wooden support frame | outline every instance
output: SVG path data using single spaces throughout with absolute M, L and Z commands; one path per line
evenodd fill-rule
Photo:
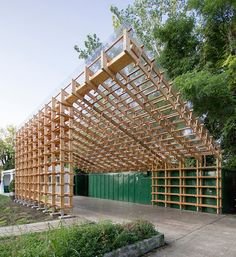
M 203 163 L 197 159 L 191 159 L 195 161 L 195 165 L 187 165 L 180 162 L 179 166 L 173 167 L 165 165 L 165 167 L 156 169 L 153 174 L 153 192 L 152 203 L 161 206 L 179 208 L 177 209 L 211 212 L 219 214 L 221 211 L 222 198 L 221 193 L 221 185 L 218 184 L 221 179 L 219 172 L 221 168 L 219 159 L 215 158 L 215 165 L 210 165 L 206 161 L 206 156 L 202 156 Z M 172 175 L 172 174 L 178 172 L 180 176 Z M 156 188 L 163 189 L 156 193 Z M 173 197 L 179 197 L 179 200 L 174 200 Z M 181 182 L 177 183 L 177 178 Z M 215 156 L 209 156 L 213 158 Z
M 100 55 L 75 78 L 18 130 L 16 140 L 16 198 L 31 201 L 56 209 L 60 209 L 63 213 L 72 207 L 73 187 L 73 164 L 89 172 L 140 171 L 152 170 L 152 203 L 166 207 L 170 206 L 185 209 L 192 207 L 197 211 L 205 211 L 206 207 L 220 212 L 222 207 L 221 200 L 221 155 L 219 147 L 212 138 L 181 97 L 165 79 L 163 74 L 157 67 L 154 61 L 149 59 L 145 53 L 144 47 L 137 44 L 132 31 L 124 30 L 110 45 L 102 50 Z M 207 159 L 209 155 L 214 156 L 215 164 L 207 167 Z M 195 166 L 188 166 L 185 161 L 191 157 Z M 207 180 L 212 180 L 213 185 L 205 185 Z M 214 175 L 206 175 L 210 168 Z M 207 203 L 214 199 L 214 203 Z M 209 194 L 210 190 L 215 193 Z

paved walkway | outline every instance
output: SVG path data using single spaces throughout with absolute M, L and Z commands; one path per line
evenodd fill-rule
M 59 219 L 45 222 L 31 223 L 32 224 L 18 225 L 12 226 L 0 227 L 0 237 L 2 237 L 14 235 L 21 235 L 30 232 L 39 232 L 46 231 L 46 230 L 60 227 L 61 225 L 68 226 L 81 221 L 85 219 L 83 219 L 79 217 L 75 217 L 77 218 L 72 218 L 68 219 L 60 220 Z
M 83 197 L 74 197 L 74 214 L 95 220 L 104 219 L 109 219 L 115 222 L 125 222 L 139 218 L 142 218 L 153 222 L 159 231 L 165 234 L 166 246 L 148 255 L 150 257 L 222 257 L 236 257 L 236 215 L 216 215 L 204 213 L 190 212 L 151 206 L 128 203 Z

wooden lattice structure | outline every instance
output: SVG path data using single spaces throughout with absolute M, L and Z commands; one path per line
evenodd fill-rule
M 218 214 L 221 209 L 221 155 L 220 150 L 204 127 L 189 108 L 187 103 L 182 100 L 180 94 L 174 91 L 171 84 L 167 82 L 153 60 L 148 58 L 142 45 L 137 44 L 132 31 L 124 30 L 109 46 L 105 47 L 94 60 L 78 76 L 19 129 L 16 139 L 16 198 L 64 210 L 72 207 L 73 187 L 73 167 L 76 166 L 83 170 L 91 172 L 136 171 L 152 171 L 152 202 L 159 205 L 177 207 L 184 209 L 191 205 L 199 211 L 205 208 L 213 208 Z M 206 199 L 213 199 L 216 203 L 206 203 Z M 194 183 L 188 183 L 190 178 Z M 211 180 L 211 186 L 206 182 Z

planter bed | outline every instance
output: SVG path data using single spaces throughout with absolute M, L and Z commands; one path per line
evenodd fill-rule
M 164 236 L 163 234 L 159 234 L 148 239 L 144 239 L 144 240 L 138 242 L 131 245 L 128 245 L 113 251 L 105 254 L 104 257 L 139 257 L 151 251 L 164 245 Z
M 15 256 L 22 257 L 50 257 L 54 256 L 59 257 L 74 257 L 78 256 L 85 257 L 100 257 L 104 256 L 108 257 L 119 256 L 139 256 L 153 249 L 163 245 L 164 241 L 163 235 L 157 232 L 152 224 L 147 221 L 139 220 L 134 222 L 123 224 L 114 224 L 110 221 L 106 221 L 98 223 L 83 223 L 74 225 L 70 227 L 61 227 L 57 229 L 50 229 L 47 231 L 40 233 L 30 233 L 16 237 L 0 238 L 0 257 L 6 256 L 11 257 Z

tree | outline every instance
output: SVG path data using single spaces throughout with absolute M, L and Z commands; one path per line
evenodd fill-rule
M 236 9 L 236 2 L 233 0 L 189 0 L 188 7 L 196 12 L 199 17 L 199 26 L 201 27 L 202 41 L 204 42 L 202 45 L 202 60 L 203 64 L 209 63 L 215 68 L 221 67 L 225 59 L 231 54 L 236 56 L 236 17 L 235 13 Z
M 214 138 L 220 142 L 224 153 L 224 162 L 227 167 L 236 168 L 236 148 L 235 144 L 236 138 L 236 51 L 236 6 L 235 1 L 227 0 L 220 0 L 214 1 L 206 0 L 202 1 L 198 0 L 189 0 L 188 7 L 197 14 L 195 26 L 198 30 L 199 34 L 199 64 L 192 69 L 194 70 L 181 74 L 174 78 L 174 84 L 182 93 L 184 97 L 193 103 L 194 112 L 199 115 Z
M 0 161 L 2 165 L 4 170 L 13 169 L 15 166 L 15 143 L 16 127 L 12 125 L 10 125 L 5 128 L 1 128 L 0 131 Z
M 101 45 L 100 39 L 98 38 L 96 34 L 91 35 L 90 33 L 88 36 L 87 34 L 87 38 L 84 43 L 85 47 L 85 49 L 80 49 L 78 45 L 75 45 L 74 48 L 79 54 L 79 59 L 87 59 L 93 52 L 93 51 Z
M 188 100 L 192 103 L 195 114 L 199 116 L 205 124 L 205 125 L 216 139 L 221 139 L 222 130 L 223 130 L 226 122 L 234 115 L 235 111 L 235 104 L 234 99 L 231 93 L 226 86 L 222 86 L 227 80 L 228 82 L 228 77 L 227 73 L 221 73 L 215 74 L 209 71 L 204 69 L 200 71 L 195 70 L 184 74 L 175 78 L 174 83 L 177 88 L 181 91 L 183 97 Z
M 177 13 L 186 11 L 187 6 L 185 0 L 135 0 L 133 4 L 134 5 L 130 5 L 125 9 L 120 10 L 116 7 L 112 5 L 110 9 L 113 15 L 112 19 L 114 27 L 116 30 L 119 26 L 124 25 L 131 27 L 134 29 L 139 39 L 141 39 L 146 48 L 151 51 L 158 57 L 160 53 L 162 48 L 162 42 L 155 36 L 155 32 L 157 28 L 164 24 L 167 18 L 177 14 Z
M 162 42 L 154 35 L 154 31 L 160 26 L 165 23 L 165 21 L 170 15 L 170 17 L 180 12 L 186 11 L 187 7 L 186 0 L 135 0 L 133 5 L 129 5 L 126 9 L 119 10 L 117 7 L 112 5 L 110 8 L 112 15 L 112 19 L 115 30 L 116 29 L 123 25 L 126 25 L 130 27 L 134 28 L 137 35 L 142 41 L 147 49 L 153 52 L 158 57 L 162 47 Z M 92 36 L 90 33 L 84 43 L 86 49 L 82 49 L 77 45 L 75 45 L 74 48 L 79 54 L 79 59 L 87 59 L 90 54 L 98 47 L 101 45 L 100 40 L 95 33 Z
M 167 72 L 170 78 L 175 78 L 175 77 L 192 70 L 196 67 L 199 62 L 199 41 L 197 33 L 194 30 L 195 22 L 194 18 L 186 16 L 185 12 L 168 18 L 165 24 L 157 28 L 154 32 L 154 36 L 161 42 L 163 47 L 159 55 L 158 61 L 161 65 Z

